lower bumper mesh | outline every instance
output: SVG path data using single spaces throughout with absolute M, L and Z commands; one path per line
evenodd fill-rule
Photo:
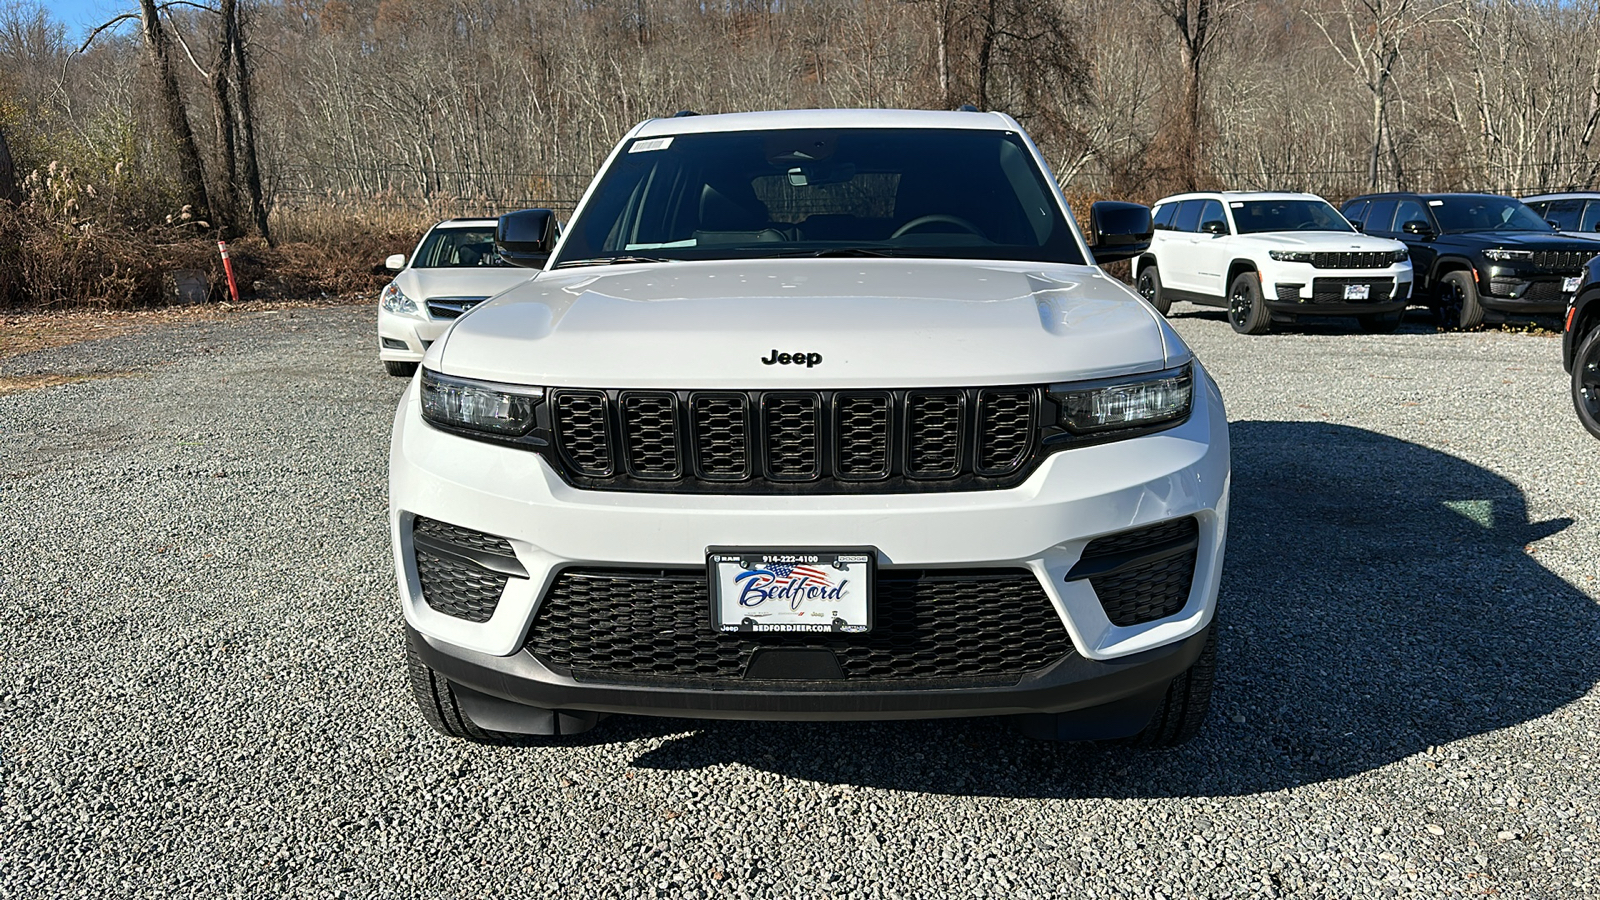
M 476 561 L 486 558 L 507 560 L 507 565 L 518 565 L 510 544 L 502 538 L 418 516 L 412 526 L 415 562 L 424 602 L 431 608 L 446 615 L 476 623 L 486 622 L 491 618 L 510 576 Z
M 1103 574 L 1087 576 L 1111 623 L 1123 627 L 1147 623 L 1177 614 L 1188 602 L 1198 555 L 1198 524 L 1192 516 L 1095 539 L 1087 546 L 1081 558 L 1081 565 L 1123 557 L 1131 561 Z M 1139 558 L 1148 555 L 1148 561 Z
M 1023 569 L 880 570 L 877 576 L 873 631 L 859 635 L 717 633 L 711 628 L 708 578 L 703 568 L 656 570 L 577 568 L 561 571 L 541 604 L 524 646 L 545 664 L 580 680 L 688 685 L 696 683 L 742 681 L 756 651 L 777 648 L 832 650 L 845 680 L 859 687 L 906 687 L 933 682 L 947 686 L 1008 685 L 1073 653 L 1071 641 L 1051 602 L 1031 572 Z

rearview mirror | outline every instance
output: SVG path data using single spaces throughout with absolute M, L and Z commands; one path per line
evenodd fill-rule
M 1431 237 L 1434 233 L 1429 223 L 1423 220 L 1412 220 L 1404 223 L 1402 229 L 1404 233 L 1414 235 L 1421 237 Z
M 393 254 L 386 258 L 384 266 L 389 270 L 397 272 L 403 270 L 406 264 L 407 258 L 405 254 Z
M 508 264 L 530 268 L 542 268 L 553 251 L 559 234 L 559 227 L 554 211 L 547 209 L 525 209 L 503 215 L 498 220 L 495 241 L 498 254 Z
M 1090 213 L 1091 249 L 1096 263 L 1101 264 L 1135 257 L 1149 248 L 1154 230 L 1150 208 L 1139 204 L 1117 201 L 1101 201 L 1093 204 Z

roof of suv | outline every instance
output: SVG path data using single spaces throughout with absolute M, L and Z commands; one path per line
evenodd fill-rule
M 1476 197 L 1514 199 L 1508 195 L 1497 194 L 1490 192 L 1435 192 L 1392 191 L 1371 193 L 1352 197 L 1346 204 L 1357 201 L 1392 198 L 1407 198 L 1412 197 L 1424 199 L 1435 199 L 1455 197 Z
M 434 229 L 472 228 L 497 227 L 498 218 L 461 217 L 444 220 L 435 225 Z
M 1189 199 L 1217 199 L 1229 201 L 1264 201 L 1294 199 L 1324 200 L 1319 195 L 1300 192 L 1234 191 L 1200 191 L 1177 194 L 1162 198 L 1156 201 L 1156 205 Z
M 1005 114 L 954 111 L 843 109 L 810 109 L 687 116 L 647 120 L 636 127 L 633 137 L 646 137 L 717 132 L 817 128 L 910 128 L 1020 131 L 1016 122 Z
M 1531 195 L 1520 198 L 1525 202 L 1546 201 L 1576 199 L 1600 199 L 1600 191 L 1569 191 L 1567 192 L 1557 192 Z

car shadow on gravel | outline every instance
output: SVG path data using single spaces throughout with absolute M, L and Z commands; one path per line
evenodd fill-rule
M 1520 489 L 1493 472 L 1441 452 L 1362 429 L 1325 423 L 1252 421 L 1232 424 L 1234 476 L 1230 530 L 1219 615 L 1220 663 L 1212 715 L 1199 737 L 1179 749 L 1163 751 L 1035 742 L 985 719 L 878 723 L 681 722 L 679 733 L 638 756 L 635 765 L 666 769 L 699 769 L 732 762 L 808 780 L 922 792 L 1005 797 L 1114 797 L 1228 795 L 1281 789 L 1359 774 L 1442 744 L 1539 719 L 1584 696 L 1600 679 L 1600 609 L 1595 599 L 1542 567 L 1527 545 L 1571 525 L 1570 518 L 1530 523 Z M 622 737 L 632 730 L 615 719 L 595 731 Z

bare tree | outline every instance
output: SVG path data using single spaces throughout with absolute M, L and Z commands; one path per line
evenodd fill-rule
M 139 16 L 140 28 L 157 85 L 157 100 L 170 135 L 177 158 L 179 183 L 185 199 L 196 217 L 205 218 L 210 207 L 200 155 L 173 63 L 171 45 L 161 20 L 156 0 L 140 0 Z
M 1173 133 L 1177 181 L 1186 189 L 1196 189 L 1200 183 L 1200 171 L 1207 131 L 1203 79 L 1206 66 L 1239 0 L 1147 0 L 1176 33 L 1183 77 L 1177 129 Z

